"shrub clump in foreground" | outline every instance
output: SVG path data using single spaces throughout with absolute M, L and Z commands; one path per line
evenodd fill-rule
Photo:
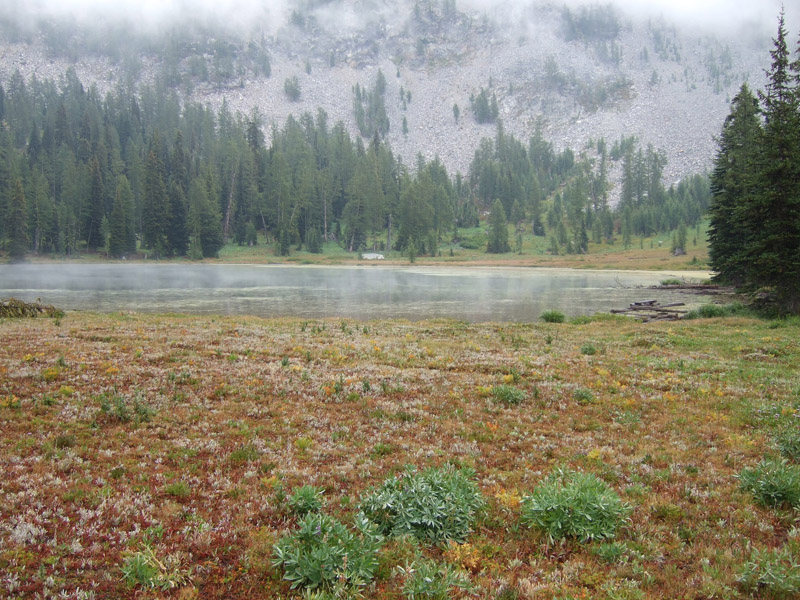
M 351 588 L 368 584 L 373 579 L 378 563 L 378 554 L 384 539 L 378 532 L 376 527 L 361 516 L 356 519 L 356 529 L 355 533 L 334 518 L 321 513 L 309 512 L 299 523 L 298 530 L 281 538 L 274 548 L 273 566 L 283 568 L 285 580 L 290 581 L 292 589 L 302 587 L 309 589 L 327 589 L 345 581 Z
M 724 305 L 710 304 L 703 305 L 696 309 L 690 311 L 684 315 L 684 319 L 714 318 L 735 316 L 748 314 L 748 308 L 741 303 L 735 302 L 733 303 Z
M 800 508 L 800 466 L 791 464 L 785 459 L 768 458 L 763 460 L 755 467 L 743 469 L 739 477 L 742 488 L 752 493 L 758 503 L 771 508 Z
M 470 479 L 472 473 L 465 469 L 459 470 L 449 468 L 432 468 L 419 473 L 410 467 L 403 473 L 387 480 L 378 488 L 372 491 L 362 502 L 360 507 L 366 517 L 375 524 L 384 535 L 398 536 L 409 534 L 422 541 L 433 543 L 449 541 L 463 542 L 469 534 L 478 516 L 485 507 L 485 502 L 476 483 Z
M 558 470 L 536 487 L 531 495 L 523 498 L 521 517 L 523 524 L 540 529 L 553 541 L 570 538 L 583 542 L 614 537 L 617 530 L 627 518 L 630 509 L 608 485 L 594 475 L 566 470 Z
M 784 426 L 777 434 L 775 439 L 777 446 L 780 451 L 781 455 L 788 459 L 796 462 L 800 462 L 800 430 L 792 423 L 787 426 Z
M 565 315 L 561 311 L 555 310 L 550 310 L 543 312 L 539 317 L 544 321 L 548 323 L 565 323 Z
M 524 391 L 512 386 L 501 384 L 503 385 L 494 386 L 491 390 L 492 397 L 495 403 L 508 407 L 519 405 L 524 401 L 526 396 Z
M 759 597 L 770 598 L 797 598 L 800 593 L 800 565 L 787 548 L 776 550 L 762 550 L 754 549 L 750 557 L 743 567 L 737 581 L 744 591 L 751 593 L 757 593 Z

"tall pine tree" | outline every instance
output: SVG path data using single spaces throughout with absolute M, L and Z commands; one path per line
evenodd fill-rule
M 28 248 L 29 242 L 26 200 L 22 182 L 17 178 L 12 186 L 7 219 L 7 226 L 9 238 L 9 244 L 8 249 L 10 261 L 19 261 L 23 259 Z
M 710 223 L 708 232 L 710 265 L 717 274 L 715 279 L 739 287 L 747 281 L 747 269 L 745 259 L 750 230 L 745 220 L 746 206 L 756 188 L 753 174 L 759 139 L 761 134 L 758 101 L 745 83 L 732 102 L 731 114 L 726 118 L 719 141 L 719 148 L 711 177 L 712 202 L 709 209 Z
M 746 262 L 750 282 L 755 285 L 772 288 L 782 311 L 800 313 L 800 184 L 800 93 L 798 89 L 798 62 L 791 63 L 787 45 L 783 10 L 779 19 L 778 35 L 771 53 L 772 63 L 765 92 L 759 94 L 763 106 L 764 122 L 756 167 L 756 189 L 747 205 L 745 219 L 751 229 L 752 237 L 749 241 Z
M 508 230 L 505 210 L 501 201 L 498 198 L 494 203 L 489 218 L 489 224 L 487 253 L 505 253 L 511 250 L 508 237 Z
M 156 131 L 153 138 L 146 163 L 142 217 L 142 238 L 143 246 L 154 251 L 157 256 L 162 256 L 168 248 L 167 234 L 170 221 L 170 208 L 165 179 L 165 169 L 161 154 L 160 138 Z
M 113 256 L 122 256 L 136 252 L 136 241 L 133 223 L 133 193 L 126 175 L 120 175 L 118 178 L 114 202 L 109 221 L 110 230 L 109 253 Z

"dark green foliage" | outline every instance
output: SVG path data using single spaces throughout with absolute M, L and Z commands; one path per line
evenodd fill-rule
M 489 224 L 487 253 L 505 253 L 511 250 L 508 237 L 508 229 L 505 210 L 499 199 L 494 202 L 489 218 Z
M 403 596 L 412 600 L 449 600 L 456 588 L 469 589 L 469 580 L 466 574 L 449 565 L 443 565 L 429 559 L 419 557 L 411 564 L 405 567 L 399 567 L 398 571 L 405 577 L 403 588 Z
M 762 505 L 773 508 L 800 508 L 800 465 L 793 465 L 785 459 L 775 459 L 765 458 L 756 467 L 743 469 L 739 476 L 741 487 L 752 493 L 757 502 Z
M 306 237 L 306 245 L 309 252 L 317 254 L 322 252 L 322 243 L 321 236 L 318 230 L 315 228 L 309 231 Z
M 274 548 L 274 566 L 283 569 L 284 579 L 291 582 L 291 588 L 330 589 L 336 582 L 344 582 L 353 587 L 363 586 L 371 581 L 378 565 L 378 552 L 382 544 L 382 538 L 374 525 L 362 517 L 356 518 L 355 533 L 332 517 L 316 512 L 309 512 L 300 520 L 297 530 L 281 538 Z
M 778 448 L 784 457 L 795 462 L 800 462 L 800 428 L 796 427 L 796 423 L 791 421 L 786 425 L 776 434 L 775 441 Z
M 292 513 L 300 517 L 302 517 L 309 513 L 318 512 L 322 509 L 323 503 L 323 489 L 309 485 L 304 485 L 293 492 L 288 501 L 289 507 Z
M 499 110 L 495 93 L 490 94 L 486 88 L 481 88 L 479 95 L 471 97 L 470 101 L 474 117 L 478 123 L 494 123 L 499 114 Z
M 786 599 L 797 598 L 800 593 L 800 558 L 794 555 L 790 549 L 785 547 L 778 549 L 754 549 L 743 566 L 737 580 L 743 590 L 760 598 L 775 599 Z
M 157 133 L 153 137 L 145 166 L 145 175 L 143 205 L 142 210 L 142 242 L 144 247 L 152 251 L 158 256 L 162 256 L 168 251 L 168 243 L 167 236 L 170 220 L 170 208 L 165 179 L 165 169 L 161 154 L 160 138 Z
M 526 396 L 523 390 L 509 385 L 499 385 L 492 388 L 491 393 L 492 399 L 497 403 L 508 407 L 518 405 L 524 401 Z
M 8 249 L 10 260 L 20 260 L 24 258 L 29 241 L 27 226 L 27 208 L 24 190 L 20 180 L 16 180 L 13 185 L 9 207 L 6 226 L 10 240 Z
M 712 200 L 709 209 L 710 221 L 708 233 L 710 266 L 716 271 L 717 280 L 737 286 L 742 285 L 746 279 L 745 264 L 743 260 L 749 234 L 748 222 L 744 221 L 742 200 L 750 196 L 755 191 L 753 173 L 756 152 L 760 135 L 759 110 L 757 101 L 745 83 L 733 101 L 731 113 L 726 119 L 719 141 L 719 149 L 711 179 Z
M 90 189 L 87 201 L 86 216 L 84 228 L 88 249 L 96 249 L 104 246 L 104 241 L 101 232 L 101 224 L 104 216 L 105 194 L 102 175 L 97 157 L 94 157 L 89 164 L 90 174 Z
M 772 287 L 781 307 L 788 312 L 800 314 L 800 188 L 797 184 L 800 176 L 800 61 L 790 64 L 790 56 L 787 48 L 783 14 L 781 14 L 778 35 L 772 55 L 773 61 L 766 92 L 759 94 L 765 119 L 757 164 L 757 191 L 746 204 L 744 213 L 753 230 L 748 242 L 746 263 L 749 267 L 748 278 L 753 284 Z
M 748 314 L 749 310 L 746 306 L 740 303 L 725 304 L 727 305 L 710 304 L 706 304 L 688 312 L 684 315 L 684 319 L 711 318 L 724 317 Z
M 419 160 L 411 171 L 395 158 L 381 138 L 389 128 L 381 109 L 387 83 L 380 72 L 371 91 L 355 87 L 356 99 L 363 110 L 369 142 L 351 138 L 341 122 L 330 128 L 324 112 L 287 119 L 283 128 L 274 127 L 267 147 L 260 115 L 233 115 L 225 100 L 218 112 L 182 100 L 161 81 L 132 90 L 112 92 L 104 98 L 87 92 L 72 68 L 58 84 L 48 81 L 29 85 L 19 73 L 4 88 L 6 125 L 0 132 L 0 247 L 11 248 L 11 186 L 19 168 L 26 169 L 21 179 L 27 209 L 24 213 L 26 239 L 17 237 L 25 251 L 73 255 L 85 248 L 107 248 L 113 257 L 134 254 L 138 237 L 149 258 L 189 254 L 194 259 L 216 256 L 227 239 L 246 245 L 264 237 L 282 255 L 302 246 L 316 252 L 333 239 L 349 250 L 385 247 L 404 251 L 413 242 L 417 255 L 436 253 L 446 240 L 474 250 L 488 245 L 482 233 L 462 237 L 455 228 L 476 228 L 481 214 L 499 198 L 506 216 L 520 222 L 520 233 L 532 225 L 536 235 L 553 235 L 546 223 L 565 228 L 559 251 L 585 252 L 590 232 L 599 239 L 612 239 L 616 217 L 606 203 L 605 160 L 602 156 L 597 173 L 568 149 L 557 154 L 538 128 L 526 146 L 504 132 L 499 122 L 495 140 L 482 140 L 467 178 L 450 177 L 440 160 Z M 194 56 L 210 65 L 212 78 L 226 77 L 227 68 L 263 56 L 263 44 L 254 43 L 238 55 L 229 41 L 218 39 L 210 50 L 211 61 Z M 174 47 L 165 61 L 176 74 L 182 50 Z M 496 227 L 493 248 L 507 252 L 502 227 Z M 627 209 L 632 230 L 647 207 Z M 563 187 L 563 196 L 548 210 L 548 196 Z M 680 198 L 692 196 L 693 184 L 674 192 Z M 120 176 L 129 181 L 118 200 Z M 31 86 L 40 97 L 34 112 Z M 167 149 L 160 132 L 175 140 Z M 403 102 L 410 102 L 410 92 L 404 89 Z M 485 95 L 491 111 L 491 93 Z
M 783 12 L 779 19 L 778 34 L 771 52 L 772 63 L 765 92 L 759 92 L 763 123 L 757 122 L 757 108 L 747 88 L 743 88 L 733 102 L 732 111 L 723 128 L 714 174 L 714 205 L 712 209 L 712 226 L 709 237 L 712 265 L 718 270 L 720 279 L 748 289 L 765 289 L 771 292 L 780 311 L 787 313 L 800 313 L 800 189 L 797 184 L 800 179 L 800 58 L 792 62 L 787 46 Z
M 354 89 L 354 112 L 359 132 L 366 138 L 373 138 L 377 135 L 383 137 L 388 133 L 390 125 L 386 110 L 385 101 L 386 80 L 381 70 L 379 70 L 373 89 L 361 88 L 357 83 Z
M 621 525 L 625 522 L 630 509 L 608 485 L 594 475 L 580 472 L 558 470 L 538 485 L 531 495 L 523 498 L 521 518 L 523 524 L 542 530 L 552 542 L 568 537 L 583 542 L 613 538 Z
M 483 511 L 485 504 L 477 485 L 470 479 L 472 472 L 452 468 L 430 469 L 419 473 L 410 468 L 403 473 L 385 481 L 380 487 L 369 493 L 360 506 L 367 519 L 375 523 L 383 534 L 397 536 L 410 534 L 423 541 L 434 543 L 449 541 L 464 542 L 471 531 L 479 514 Z
M 133 194 L 127 177 L 120 175 L 118 179 L 114 202 L 110 218 L 110 231 L 109 252 L 111 256 L 119 257 L 136 252 L 136 241 L 133 218 Z
M 301 95 L 301 91 L 299 82 L 297 76 L 293 76 L 286 79 L 284 83 L 284 91 L 287 97 L 293 102 L 299 101 Z
M 556 310 L 550 310 L 543 312 L 539 317 L 544 321 L 548 323 L 563 323 L 565 320 L 565 316 L 563 312 Z

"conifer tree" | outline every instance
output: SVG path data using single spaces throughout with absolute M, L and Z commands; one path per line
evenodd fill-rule
M 511 250 L 508 237 L 508 230 L 505 210 L 501 201 L 498 198 L 494 203 L 489 218 L 489 224 L 487 253 L 505 253 Z
M 184 189 L 175 179 L 171 187 L 169 200 L 170 204 L 170 221 L 167 233 L 167 237 L 169 248 L 174 254 L 181 256 L 186 254 L 188 248 L 189 238 L 187 226 L 187 217 L 188 209 Z
M 188 219 L 190 255 L 193 259 L 205 257 L 216 257 L 223 244 L 220 213 L 217 207 L 209 198 L 208 190 L 212 185 L 210 173 L 205 182 L 199 178 L 192 179 L 189 189 L 189 210 Z
M 165 169 L 161 156 L 160 137 L 155 132 L 146 163 L 142 215 L 142 238 L 143 246 L 154 251 L 157 256 L 161 256 L 168 248 L 167 232 L 170 218 L 169 201 L 167 194 L 165 180 Z
M 111 256 L 123 256 L 136 251 L 136 241 L 132 215 L 133 194 L 128 180 L 125 175 L 120 175 L 118 179 L 112 211 L 109 220 L 110 233 L 109 252 Z
M 90 179 L 90 185 L 89 196 L 87 200 L 85 227 L 85 232 L 87 247 L 92 250 L 99 248 L 104 247 L 105 243 L 100 227 L 104 216 L 105 194 L 101 169 L 97 157 L 93 157 L 89 163 Z
M 744 261 L 750 229 L 745 219 L 745 203 L 749 201 L 755 190 L 756 183 L 753 176 L 760 132 L 758 101 L 745 83 L 733 100 L 731 114 L 726 118 L 719 141 L 719 148 L 711 177 L 712 201 L 709 209 L 710 221 L 708 234 L 710 265 L 717 274 L 715 279 L 738 287 L 746 282 L 747 271 Z
M 783 10 L 779 18 L 778 34 L 771 52 L 772 63 L 765 92 L 759 94 L 763 108 L 764 122 L 756 165 L 756 188 L 746 208 L 745 218 L 751 229 L 752 236 L 749 242 L 745 262 L 751 284 L 773 288 L 780 308 L 785 312 L 800 313 L 800 184 L 800 90 L 798 62 L 790 62 L 790 54 L 787 47 Z
M 12 186 L 7 219 L 7 227 L 9 238 L 9 244 L 8 248 L 9 258 L 13 261 L 18 261 L 24 259 L 29 243 L 26 200 L 22 182 L 21 180 L 16 179 Z

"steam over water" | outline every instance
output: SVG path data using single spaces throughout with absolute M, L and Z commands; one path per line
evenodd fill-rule
M 105 264 L 89 265 L 0 265 L 0 297 L 15 297 L 29 301 L 37 300 L 68 310 L 167 312 L 203 314 L 235 314 L 271 317 L 288 316 L 315 318 L 327 317 L 428 319 L 449 318 L 470 321 L 535 321 L 544 310 L 558 309 L 570 316 L 606 312 L 643 299 L 698 304 L 697 298 L 674 291 L 643 289 L 673 275 L 663 272 L 586 271 L 532 268 L 363 267 Z

